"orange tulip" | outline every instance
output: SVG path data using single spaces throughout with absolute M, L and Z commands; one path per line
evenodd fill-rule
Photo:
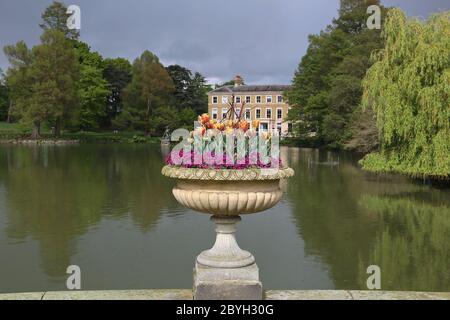
M 194 135 L 199 135 L 203 136 L 205 134 L 206 130 L 206 128 L 204 127 L 199 127 L 195 129 Z
M 255 129 L 259 128 L 260 124 L 260 121 L 258 120 L 253 120 L 252 125 L 253 128 Z
M 239 123 L 239 128 L 243 130 L 245 132 L 249 129 L 250 125 L 247 121 L 244 120 Z
M 200 121 L 198 122 L 202 122 L 200 123 L 204 124 L 206 123 L 209 122 L 210 118 L 208 114 L 206 113 L 202 114 L 200 117 Z

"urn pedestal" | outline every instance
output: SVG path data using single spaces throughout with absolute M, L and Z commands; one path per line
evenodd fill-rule
M 259 276 L 259 271 L 252 254 L 240 248 L 235 238 L 236 226 L 241 219 L 240 215 L 256 213 L 269 209 L 279 202 L 282 196 L 282 192 L 280 188 L 280 180 L 294 175 L 292 168 L 272 169 L 245 169 L 241 170 L 221 169 L 196 169 L 173 166 L 164 166 L 162 174 L 171 178 L 177 179 L 177 184 L 173 189 L 173 193 L 177 201 L 184 206 L 199 212 L 212 215 L 211 220 L 216 224 L 216 240 L 212 248 L 199 254 L 196 260 L 194 272 L 194 300 L 224 300 L 233 299 L 258 300 L 262 299 L 262 286 Z

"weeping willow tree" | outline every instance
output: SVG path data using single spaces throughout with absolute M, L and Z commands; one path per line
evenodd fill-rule
M 377 172 L 396 172 L 418 177 L 425 177 L 449 180 L 450 176 L 450 11 L 434 15 L 425 22 L 407 19 L 402 10 L 394 9 L 389 12 L 382 33 L 386 47 L 372 56 L 376 61 L 368 71 L 363 83 L 364 90 L 363 105 L 374 110 L 380 137 L 381 147 L 379 152 L 367 155 L 361 162 L 364 169 Z

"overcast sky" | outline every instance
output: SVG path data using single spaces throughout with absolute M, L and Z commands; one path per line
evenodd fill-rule
M 237 73 L 241 74 L 247 83 L 289 84 L 296 68 L 308 45 L 308 35 L 319 32 L 337 15 L 339 0 L 65 0 L 66 5 L 75 4 L 80 6 L 82 14 L 81 39 L 105 57 L 124 57 L 132 61 L 146 49 L 158 55 L 164 65 L 179 64 L 204 75 L 212 83 L 231 79 Z M 23 40 L 29 45 L 37 45 L 41 32 L 39 25 L 42 13 L 52 0 L 0 0 L 0 47 Z M 381 0 L 385 6 L 399 6 L 411 16 L 427 17 L 430 13 L 443 10 L 450 10 L 450 0 Z M 0 68 L 5 70 L 9 65 L 1 49 L 0 58 Z

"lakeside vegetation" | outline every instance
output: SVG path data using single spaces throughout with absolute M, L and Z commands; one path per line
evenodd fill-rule
M 384 50 L 374 53 L 375 64 L 368 70 L 364 83 L 363 105 L 367 108 L 372 108 L 376 116 L 381 145 L 380 151 L 366 156 L 361 163 L 366 170 L 377 172 L 398 172 L 421 178 L 426 177 L 437 179 L 450 179 L 450 12 L 432 16 L 425 22 L 409 19 L 398 8 L 389 12 L 382 34 L 385 44 Z
M 94 132 L 90 131 L 68 132 L 63 131 L 59 137 L 55 137 L 50 128 L 44 126 L 41 128 L 40 139 L 42 141 L 56 141 L 75 140 L 84 143 L 94 142 L 99 143 L 113 142 L 114 143 L 159 143 L 160 139 L 157 137 L 146 136 L 140 131 L 117 131 L 119 132 L 103 131 Z M 29 141 L 32 130 L 29 126 L 18 123 L 12 123 L 0 122 L 0 142 L 10 142 Z
M 368 5 L 378 5 L 381 9 L 381 21 L 384 21 L 387 9 L 380 5 L 380 1 L 348 0 L 341 0 L 338 18 L 333 19 L 332 23 L 318 34 L 309 36 L 309 46 L 294 75 L 292 89 L 286 93 L 289 103 L 292 108 L 289 113 L 289 118 L 294 124 L 293 128 L 299 141 L 304 145 L 337 149 L 349 149 L 366 153 L 378 148 L 378 133 L 371 110 L 363 110 L 361 106 L 362 90 L 362 82 L 367 71 L 371 64 L 370 56 L 373 51 L 382 48 L 381 31 L 376 29 L 371 30 L 367 28 L 366 23 L 368 16 L 367 11 Z
M 413 177 L 450 180 L 450 43 L 450 11 L 434 15 L 425 22 L 417 19 L 408 19 L 400 9 L 382 7 L 379 0 L 341 0 L 339 15 L 327 28 L 317 35 L 310 35 L 307 53 L 302 59 L 294 76 L 292 89 L 286 94 L 292 108 L 288 117 L 293 123 L 297 142 L 303 146 L 354 150 L 368 155 L 361 162 L 364 169 L 374 172 L 392 172 L 405 174 Z M 380 5 L 382 21 L 381 30 L 369 30 L 366 25 L 368 5 Z
M 130 132 L 139 137 L 161 136 L 166 128 L 173 129 L 192 125 L 196 114 L 207 111 L 207 93 L 210 88 L 201 74 L 178 65 L 163 66 L 156 55 L 146 50 L 132 64 L 125 58 L 103 58 L 100 53 L 93 51 L 88 44 L 79 40 L 79 32 L 67 29 L 66 22 L 68 17 L 66 6 L 60 2 L 53 2 L 42 15 L 41 27 L 43 31 L 40 44 L 30 48 L 22 40 L 14 45 L 5 46 L 4 51 L 10 63 L 10 67 L 4 74 L 0 71 L 0 120 L 9 123 L 18 123 L 21 127 L 30 129 L 17 132 L 11 129 L 8 138 L 28 134 L 29 138 L 38 139 L 49 135 L 49 127 L 55 138 L 74 137 L 95 137 L 119 131 L 119 135 L 127 139 Z
M 449 91 L 450 50 L 449 11 L 435 15 L 426 22 L 410 20 L 398 9 L 382 7 L 380 0 L 341 0 L 338 17 L 318 35 L 309 35 L 309 46 L 295 73 L 290 90 L 285 93 L 291 107 L 288 119 L 293 125 L 294 135 L 282 142 L 286 145 L 350 150 L 368 155 L 360 162 L 364 169 L 375 172 L 397 172 L 415 177 L 450 180 L 450 138 Z M 79 33 L 66 27 L 66 5 L 56 1 L 44 11 L 40 26 L 43 31 L 40 44 L 29 49 L 23 41 L 3 47 L 11 66 L 4 74 L 0 71 L 0 139 L 44 138 L 77 139 L 84 141 L 154 142 L 167 129 L 190 128 L 197 115 L 207 111 L 207 93 L 211 88 L 200 73 L 191 71 L 179 65 L 163 66 L 156 55 L 146 50 L 132 63 L 123 58 L 104 58 L 79 39 Z M 366 28 L 368 5 L 378 5 L 381 10 L 381 30 Z

